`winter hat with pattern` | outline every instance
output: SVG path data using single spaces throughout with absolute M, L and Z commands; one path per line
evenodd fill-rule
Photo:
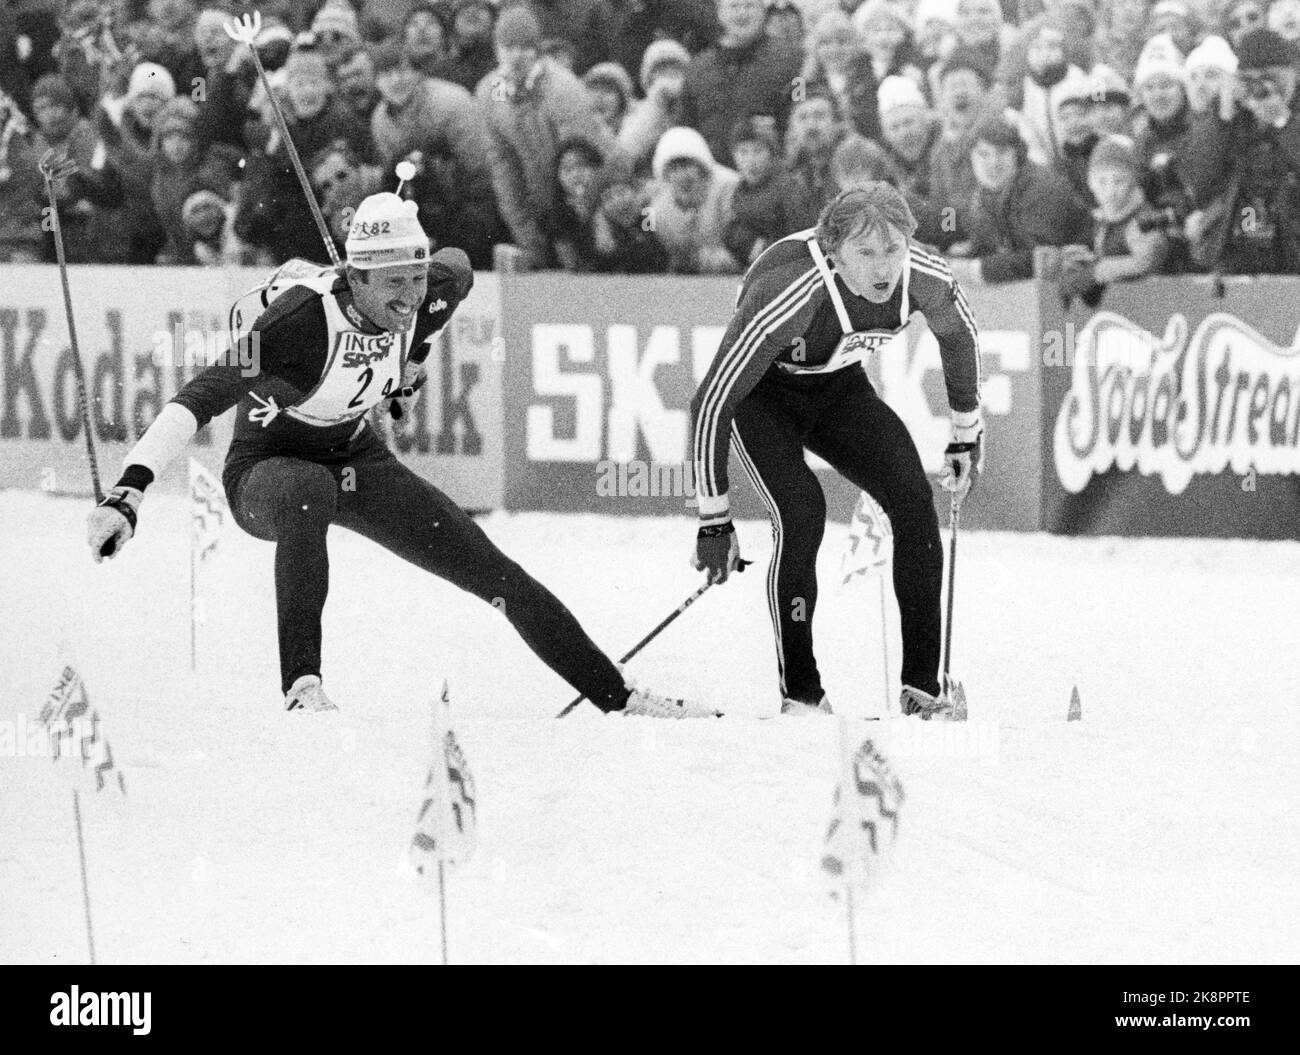
M 1250 31 L 1238 41 L 1236 50 L 1241 70 L 1256 70 L 1274 67 L 1290 67 L 1295 65 L 1297 56 L 1295 47 L 1284 38 L 1271 30 L 1261 28 Z
M 1224 38 L 1216 35 L 1211 35 L 1204 38 L 1187 56 L 1186 67 L 1189 73 L 1194 69 L 1216 68 L 1234 74 L 1238 67 L 1238 58 Z
M 673 66 L 684 72 L 690 62 L 690 55 L 686 48 L 676 40 L 669 38 L 663 38 L 653 42 L 647 47 L 641 60 L 639 79 L 643 91 L 647 91 L 662 68 Z
M 427 262 L 429 255 L 429 240 L 417 217 L 417 205 L 391 192 L 381 192 L 363 199 L 355 214 L 345 244 L 347 264 L 360 270 Z
M 540 48 L 542 37 L 541 27 L 536 17 L 530 9 L 522 3 L 513 3 L 500 13 L 494 31 L 494 41 L 497 47 Z
M 173 76 L 164 66 L 150 62 L 142 62 L 136 66 L 131 73 L 126 94 L 127 101 L 131 101 L 145 95 L 152 95 L 164 101 L 172 99 L 177 94 Z
M 892 75 L 884 78 L 877 91 L 878 111 L 882 116 L 890 111 L 907 107 L 929 108 L 919 86 L 911 78 L 898 75 Z

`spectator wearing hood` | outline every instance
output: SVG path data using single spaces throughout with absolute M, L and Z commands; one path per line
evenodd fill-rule
M 1064 179 L 1027 160 L 1027 147 L 1014 125 L 1002 115 L 987 116 L 975 131 L 972 164 L 979 187 L 973 206 L 970 241 L 949 247 L 951 256 L 969 258 L 970 263 L 952 267 L 960 279 L 995 283 L 1025 280 L 1035 277 L 1035 249 L 1046 246 L 1080 246 L 1085 253 L 1091 230 L 1091 216 L 1075 199 Z
M 732 217 L 724 236 L 724 244 L 735 260 L 743 267 L 748 267 L 774 241 L 800 228 L 787 214 L 787 206 L 793 197 L 783 162 L 779 140 L 766 123 L 750 118 L 738 122 L 731 136 L 731 151 L 739 178 L 732 197 Z
M 1029 160 L 1038 165 L 1052 166 L 1061 154 L 1061 139 L 1055 116 L 1063 93 L 1069 90 L 1069 77 L 1083 74 L 1082 68 L 1069 64 L 1066 46 L 1067 25 L 1061 18 L 1049 16 L 1039 21 L 1035 33 L 1027 39 L 1025 55 L 1025 74 L 1018 94 L 1022 101 L 1019 111 L 1019 120 L 1022 136 L 1027 143 Z
M 754 115 L 768 117 L 774 130 L 786 127 L 792 98 L 791 86 L 803 62 L 799 53 L 768 37 L 765 32 L 763 0 L 718 0 L 717 11 L 722 33 L 718 43 L 693 58 L 687 70 L 682 106 L 683 123 L 700 131 L 713 156 L 724 164 L 729 163 L 729 135 L 737 120 Z
M 939 119 L 939 132 L 929 151 L 929 202 L 940 214 L 939 228 L 924 240 L 942 249 L 969 237 L 970 207 L 977 185 L 970 159 L 974 131 L 985 111 L 984 103 L 990 86 L 985 65 L 967 49 L 958 47 L 940 67 L 937 78 L 937 108 Z
M 195 33 L 199 9 L 195 0 L 149 0 L 147 7 L 147 18 L 131 24 L 127 34 L 133 46 L 130 50 L 142 60 L 155 62 L 166 67 L 172 75 L 176 84 L 185 87 L 187 93 L 197 78 L 205 76 L 206 68 L 197 49 Z
M 658 189 L 651 201 L 650 212 L 653 228 L 668 255 L 670 272 L 680 274 L 704 274 L 733 273 L 740 270 L 740 264 L 726 248 L 725 237 L 732 218 L 732 200 L 738 179 L 734 171 L 717 163 L 702 135 L 693 128 L 679 127 L 667 131 L 656 147 L 653 164 Z
M 77 166 L 77 171 L 56 185 L 66 257 L 69 263 L 124 263 L 129 247 L 123 232 L 121 208 L 125 200 L 121 176 L 109 158 L 105 144 L 87 119 L 80 116 L 71 86 L 59 75 L 49 74 L 39 79 L 32 88 L 33 112 L 37 131 L 31 160 L 36 161 L 49 149 L 62 150 Z M 53 237 L 44 238 L 45 260 L 51 263 L 57 258 Z
M 500 13 L 493 36 L 500 65 L 480 82 L 475 95 L 487 118 L 488 134 L 487 154 L 499 208 L 522 254 L 521 263 L 525 269 L 547 268 L 554 262 L 541 220 L 555 210 L 555 176 L 558 144 L 575 135 L 587 135 L 602 153 L 607 155 L 612 144 L 593 107 L 589 93 L 575 75 L 541 55 L 542 28 L 528 6 L 516 3 Z
M 656 144 L 667 130 L 682 123 L 682 95 L 690 56 L 685 47 L 674 40 L 656 40 L 646 50 L 640 65 L 640 83 L 645 96 L 632 104 L 618 134 L 617 144 L 620 152 L 631 164 L 638 175 L 649 176 L 651 169 L 651 161 Z
M 591 67 L 581 79 L 591 95 L 594 107 L 612 137 L 618 136 L 631 104 L 635 97 L 635 91 L 631 78 L 620 64 L 613 62 L 604 62 Z
M 1223 38 L 1218 36 L 1207 36 L 1188 54 L 1185 66 L 1187 78 L 1186 87 L 1189 108 L 1193 114 L 1199 114 L 1218 107 L 1220 98 L 1226 84 L 1232 82 L 1238 68 L 1238 58 Z
M 930 155 L 939 134 L 939 127 L 919 87 L 910 77 L 890 76 L 882 82 L 878 91 L 878 107 L 882 129 L 881 139 L 898 173 L 900 189 L 928 199 L 930 193 Z
M 495 68 L 496 60 L 493 42 L 493 29 L 496 17 L 496 7 L 488 0 L 452 0 L 450 7 L 452 21 L 449 54 L 442 71 L 443 77 L 473 92 L 481 80 Z
M 237 152 L 225 145 L 204 143 L 201 137 L 199 108 L 189 97 L 179 96 L 165 103 L 155 117 L 153 147 L 154 156 L 150 199 L 164 235 L 164 245 L 158 257 L 159 263 L 190 264 L 195 262 L 192 250 L 192 240 L 185 229 L 183 215 L 184 204 L 191 195 L 201 189 L 212 190 L 229 201 L 239 170 Z
M 487 125 L 482 110 L 468 91 L 453 82 L 425 76 L 411 66 L 404 55 L 391 46 L 378 49 L 375 60 L 377 85 L 382 100 L 373 112 L 370 126 L 380 165 L 390 171 L 402 148 L 438 137 L 445 138 L 466 170 L 485 169 L 488 150 Z
M 1240 100 L 1229 86 L 1217 107 L 1196 116 L 1188 148 L 1192 182 L 1200 208 L 1189 220 L 1187 230 L 1198 264 L 1230 274 L 1300 274 L 1300 101 L 1297 97 L 1298 58 L 1295 46 L 1269 29 L 1256 29 L 1244 35 L 1238 44 Z
M 843 11 L 836 9 L 825 13 L 815 23 L 807 44 L 807 54 L 801 75 L 805 89 L 810 92 L 827 92 L 835 99 L 838 109 L 854 133 L 873 138 L 881 136 L 877 104 L 877 81 L 872 58 L 852 20 Z
M 532 12 L 540 27 L 542 38 L 569 42 L 573 47 L 575 58 L 573 71 L 580 76 L 596 64 L 609 61 L 612 55 L 616 25 L 614 13 L 608 0 L 510 0 L 514 3 L 524 3 Z

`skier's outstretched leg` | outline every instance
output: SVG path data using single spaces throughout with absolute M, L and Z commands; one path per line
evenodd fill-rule
M 298 679 L 311 674 L 319 678 L 321 667 L 321 615 L 328 591 L 329 565 L 325 534 L 336 512 L 337 484 L 329 469 L 312 462 L 292 457 L 271 457 L 257 463 L 242 476 L 233 492 L 232 513 L 239 526 L 258 539 L 276 542 L 275 578 L 282 691 L 287 693 Z
M 404 559 L 448 581 L 498 608 L 539 658 L 603 711 L 640 710 L 645 693 L 632 694 L 616 666 L 592 641 L 566 606 L 550 591 L 504 554 L 454 501 L 397 460 L 376 438 L 355 455 L 348 465 L 356 471 L 351 488 L 340 492 L 336 523 L 371 539 Z

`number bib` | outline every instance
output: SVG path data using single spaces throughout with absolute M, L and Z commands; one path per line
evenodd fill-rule
M 909 310 L 908 282 L 911 268 L 910 259 L 904 263 L 901 279 L 900 325 L 893 329 L 854 330 L 840 291 L 834 280 L 834 274 L 816 240 L 813 236 L 807 240 L 810 253 L 818 269 L 841 326 L 843 335 L 827 362 L 812 366 L 778 361 L 779 366 L 792 373 L 826 373 L 864 362 L 873 353 L 885 345 L 904 329 L 908 322 Z
M 307 424 L 319 426 L 336 425 L 360 418 L 398 387 L 414 326 L 406 333 L 367 334 L 355 329 L 347 320 L 334 297 L 327 293 L 322 298 L 330 334 L 330 348 L 327 362 L 315 387 L 297 404 L 283 409 L 285 414 Z

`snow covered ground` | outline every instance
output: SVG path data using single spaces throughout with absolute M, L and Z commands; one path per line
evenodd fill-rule
M 326 684 L 343 709 L 339 716 L 284 715 L 279 708 L 270 548 L 231 528 L 203 572 L 206 609 L 197 675 L 189 671 L 187 520 L 180 498 L 149 496 L 138 536 L 114 563 L 95 567 L 84 550 L 84 501 L 0 492 L 1 723 L 36 714 L 57 677 L 61 639 L 82 671 L 128 784 L 128 800 L 82 796 L 100 962 L 434 962 L 438 955 L 437 904 L 414 887 L 403 862 L 429 757 L 428 705 L 444 678 L 480 795 L 479 853 L 450 879 L 450 952 L 458 962 L 845 962 L 844 910 L 830 898 L 817 866 L 836 772 L 836 721 L 760 720 L 778 706 L 761 567 L 709 594 L 629 667 L 641 681 L 722 704 L 726 720 L 676 723 L 604 718 L 587 705 L 561 723 L 552 717 L 573 693 L 524 649 L 499 614 L 340 529 L 331 534 L 333 584 L 325 621 Z M 892 760 L 908 792 L 891 870 L 859 907 L 859 947 L 877 962 L 1281 962 L 1300 958 L 1294 887 L 1300 868 L 1300 700 L 1294 598 L 1300 590 L 1300 547 L 1285 543 L 1113 540 L 966 533 L 961 544 L 954 655 L 972 706 L 968 726 L 855 722 Z M 617 655 L 692 591 L 689 521 L 497 514 L 483 520 L 492 537 L 566 600 L 602 645 Z M 46 759 L 2 757 L 0 773 L 0 962 L 79 962 L 86 954 L 69 784 Z M 859 718 L 881 709 L 879 599 L 874 581 L 839 587 L 844 528 L 829 528 L 816 626 L 826 686 L 837 709 Z M 765 524 L 741 524 L 744 551 L 765 562 L 771 546 Z M 1082 692 L 1083 722 L 1064 721 L 1072 685 Z M 899 659 L 895 611 L 890 613 L 891 687 Z

